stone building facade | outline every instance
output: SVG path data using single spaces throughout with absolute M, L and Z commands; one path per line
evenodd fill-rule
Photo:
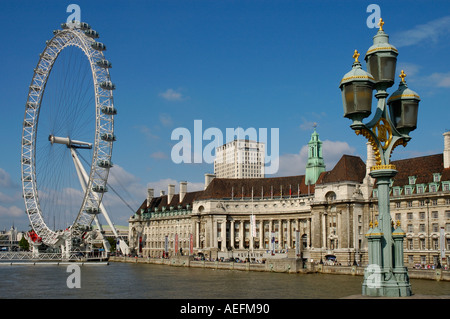
M 169 185 L 168 194 L 155 197 L 151 188 L 148 197 L 134 215 L 129 219 L 129 234 L 130 248 L 142 256 L 157 257 L 176 254 L 192 254 L 208 258 L 236 258 L 260 261 L 269 258 L 297 257 L 309 262 L 336 262 L 344 265 L 368 263 L 366 234 L 369 230 L 369 225 L 377 220 L 377 195 L 376 182 L 368 174 L 373 163 L 373 151 L 368 144 L 367 162 L 356 156 L 344 155 L 332 169 L 328 171 L 314 167 L 304 175 L 283 177 L 235 179 L 205 177 L 205 190 L 187 193 L 187 182 L 180 183 L 180 194 L 173 194 L 174 185 Z M 394 221 L 399 220 L 407 235 L 404 245 L 406 265 L 449 263 L 450 236 L 450 131 L 444 134 L 444 153 L 391 162 L 397 167 L 398 173 L 391 185 L 391 216 Z M 305 183 L 306 175 L 310 176 L 317 172 L 315 184 Z M 322 161 L 310 161 L 315 162 L 322 166 Z

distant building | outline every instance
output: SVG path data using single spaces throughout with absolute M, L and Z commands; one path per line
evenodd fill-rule
M 19 241 L 24 237 L 24 233 L 19 231 L 13 226 L 11 226 L 11 227 L 8 231 L 4 230 L 5 231 L 0 231 L 0 250 L 3 251 L 15 251 L 19 250 Z
M 376 180 L 367 175 L 374 163 L 373 149 L 368 144 L 366 164 L 359 156 L 344 155 L 331 170 L 325 171 L 321 157 L 321 144 L 314 130 L 311 140 L 308 163 L 312 163 L 303 175 L 268 178 L 214 178 L 210 175 L 206 176 L 204 191 L 188 192 L 186 183 L 179 194 L 174 194 L 174 187 L 169 186 L 169 194 L 153 197 L 153 191 L 149 189 L 149 196 L 134 215 L 129 219 L 129 234 L 130 248 L 145 256 L 159 257 L 165 254 L 187 254 L 191 253 L 209 258 L 248 258 L 258 260 L 273 258 L 300 257 L 309 262 L 336 262 L 346 265 L 355 263 L 364 265 L 368 263 L 366 233 L 378 217 Z M 392 182 L 390 209 L 393 221 L 400 221 L 402 229 L 406 232 L 404 251 L 406 265 L 450 264 L 450 131 L 444 134 L 444 152 L 440 154 L 407 159 L 392 162 L 399 172 Z
M 217 178 L 259 178 L 264 177 L 265 173 L 264 166 L 265 162 L 265 144 L 263 143 L 250 140 L 237 139 L 216 148 L 216 157 L 214 161 L 214 173 Z

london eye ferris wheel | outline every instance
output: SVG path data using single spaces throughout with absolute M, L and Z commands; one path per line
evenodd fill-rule
M 102 204 L 103 194 L 108 190 L 107 183 L 109 172 L 112 165 L 111 159 L 114 140 L 114 117 L 117 113 L 114 106 L 113 93 L 115 87 L 110 78 L 111 63 L 103 56 L 106 46 L 96 39 L 100 36 L 88 24 L 80 22 L 62 23 L 62 29 L 53 31 L 54 35 L 47 43 L 41 54 L 33 75 L 25 108 L 21 145 L 21 175 L 26 212 L 33 230 L 43 243 L 49 246 L 60 246 L 69 238 L 81 238 L 101 213 L 108 218 Z

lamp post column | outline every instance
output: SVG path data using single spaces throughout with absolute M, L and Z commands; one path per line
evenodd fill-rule
M 392 220 L 390 214 L 390 205 L 389 188 L 391 179 L 397 174 L 397 171 L 393 169 L 381 169 L 379 170 L 374 170 L 369 174 L 377 180 L 378 194 L 378 203 L 379 213 L 378 217 L 379 227 L 383 235 L 381 244 L 383 248 L 383 255 L 377 260 L 381 260 L 381 265 L 384 271 L 388 272 L 392 272 L 393 265 L 392 254 L 393 239 L 392 238 Z
M 401 229 L 394 235 L 394 231 L 390 212 L 390 203 L 389 194 L 391 181 L 397 173 L 394 165 L 390 164 L 390 157 L 394 149 L 400 145 L 406 146 L 410 139 L 409 133 L 416 129 L 418 109 L 420 98 L 415 92 L 409 89 L 405 81 L 406 74 L 402 71 L 400 75 L 401 81 L 397 89 L 387 101 L 388 94 L 386 90 L 394 84 L 395 70 L 398 52 L 396 48 L 389 43 L 389 37 L 383 30 L 384 23 L 381 18 L 379 23 L 380 29 L 373 39 L 373 44 L 367 52 L 365 58 L 368 68 L 368 72 L 363 70 L 359 61 L 359 54 L 356 49 L 353 56 L 355 60 L 350 71 L 341 79 L 340 88 L 342 93 L 344 109 L 344 116 L 352 120 L 351 127 L 358 136 L 360 134 L 367 138 L 374 151 L 375 165 L 370 168 L 370 176 L 376 180 L 378 189 L 379 227 L 375 230 L 370 229 L 366 235 L 369 241 L 369 261 L 374 264 L 369 264 L 365 271 L 363 290 L 363 295 L 380 296 L 411 296 L 411 291 L 407 271 L 403 264 L 403 250 L 398 246 L 403 244 L 403 237 Z M 362 121 L 371 114 L 372 94 L 374 89 L 378 102 L 374 116 L 366 125 Z M 396 245 L 394 250 L 394 236 Z

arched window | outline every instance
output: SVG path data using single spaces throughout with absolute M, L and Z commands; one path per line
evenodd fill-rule
M 328 192 L 325 196 L 326 200 L 328 201 L 332 201 L 336 200 L 336 196 L 335 192 L 332 191 Z

